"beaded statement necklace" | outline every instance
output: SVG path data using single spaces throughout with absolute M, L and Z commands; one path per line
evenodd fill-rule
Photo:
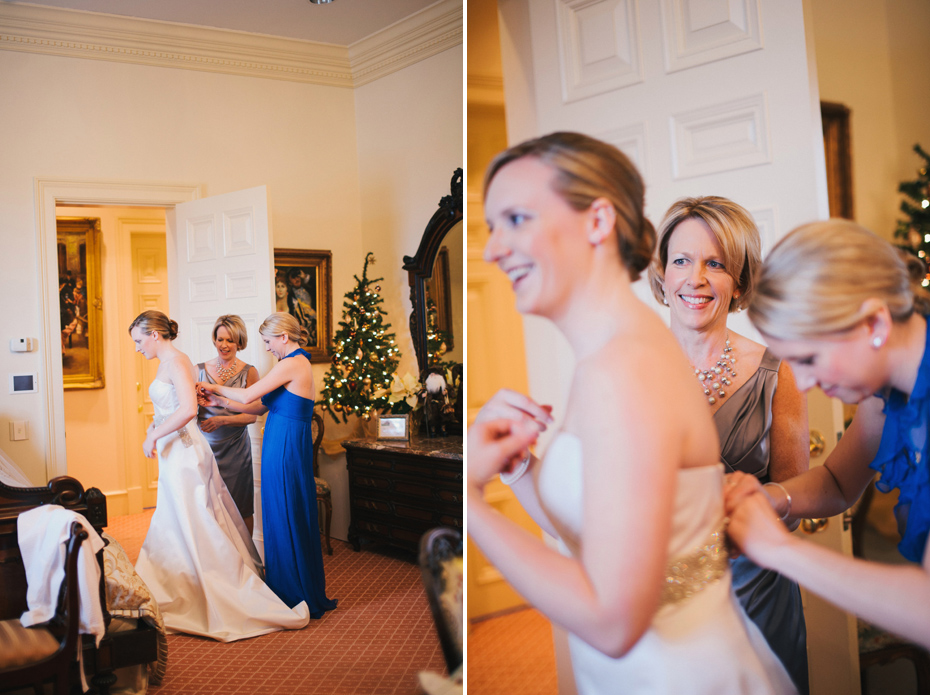
M 224 383 L 237 372 L 236 368 L 238 360 L 236 359 L 227 367 L 222 366 L 219 358 L 216 358 L 215 367 L 218 378 Z
M 702 386 L 704 394 L 711 405 L 715 404 L 718 396 L 723 399 L 726 395 L 724 387 L 732 384 L 731 378 L 735 378 L 737 374 L 733 369 L 736 359 L 731 346 L 728 332 L 727 330 L 725 347 L 714 367 L 704 370 L 693 367 L 694 372 Z

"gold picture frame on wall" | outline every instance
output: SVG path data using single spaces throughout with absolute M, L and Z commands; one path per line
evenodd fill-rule
M 64 389 L 95 389 L 104 387 L 101 281 L 100 218 L 61 217 L 56 219 L 63 384 Z
M 274 271 L 276 310 L 292 314 L 303 327 L 307 328 L 311 340 L 305 349 L 310 354 L 312 363 L 329 362 L 333 355 L 332 335 L 332 252 L 327 250 L 283 249 L 278 247 L 274 251 Z

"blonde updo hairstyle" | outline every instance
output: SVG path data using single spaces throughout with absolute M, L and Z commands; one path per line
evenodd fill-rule
M 615 232 L 622 264 L 629 272 L 631 281 L 635 281 L 650 263 L 656 237 L 654 228 L 644 214 L 644 185 L 636 168 L 624 154 L 611 145 L 582 134 L 569 132 L 557 132 L 521 143 L 499 154 L 488 167 L 484 181 L 485 198 L 492 180 L 505 165 L 525 157 L 533 157 L 554 168 L 552 189 L 575 210 L 586 211 L 597 198 L 605 198 L 611 202 L 616 212 Z
M 674 231 L 681 222 L 691 218 L 703 221 L 714 235 L 722 251 L 722 260 L 727 272 L 734 281 L 734 293 L 727 311 L 732 312 L 746 308 L 750 303 L 755 287 L 755 280 L 761 261 L 761 239 L 753 218 L 745 208 L 723 197 L 704 196 L 680 199 L 671 205 L 659 227 L 656 255 L 648 274 L 651 289 L 657 300 L 662 303 L 666 298 L 665 289 L 665 271 L 668 265 L 670 240 Z
M 309 333 L 306 328 L 302 327 L 293 315 L 283 312 L 275 312 L 268 316 L 263 322 L 259 328 L 259 333 L 264 336 L 269 337 L 278 337 L 286 334 L 290 340 L 296 343 L 301 347 L 307 346 L 309 339 Z
M 783 238 L 772 250 L 763 264 L 757 283 L 756 293 L 749 308 L 749 319 L 762 334 L 782 340 L 814 339 L 851 330 L 864 319 L 863 304 L 868 299 L 878 299 L 886 304 L 894 321 L 904 321 L 916 311 L 926 314 L 929 307 L 927 294 L 919 284 L 926 272 L 919 260 L 903 253 L 867 229 L 848 220 L 831 219 L 800 226 Z
M 136 317 L 129 326 L 130 335 L 133 328 L 138 327 L 143 333 L 148 334 L 154 331 L 162 338 L 172 341 L 176 339 L 178 335 L 178 323 L 170 319 L 162 312 L 155 310 L 147 310 Z
M 232 340 L 236 343 L 238 350 L 242 350 L 246 348 L 248 340 L 247 335 L 247 329 L 243 320 L 237 315 L 221 315 L 216 321 L 213 328 L 212 335 L 214 343 L 217 339 L 218 328 L 222 327 L 226 328 Z

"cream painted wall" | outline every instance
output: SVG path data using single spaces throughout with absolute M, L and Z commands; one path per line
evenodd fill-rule
M 399 370 L 417 375 L 416 361 L 407 323 L 411 308 L 407 272 L 402 270 L 403 256 L 415 254 L 425 227 L 437 207 L 441 197 L 449 194 L 453 170 L 463 166 L 463 62 L 461 49 L 447 51 L 356 90 L 362 240 L 365 251 L 373 251 L 378 261 L 375 271 L 384 277 L 384 307 L 397 334 L 402 355 Z M 355 272 L 362 270 L 360 255 Z
M 334 258 L 334 272 L 341 270 L 348 279 L 342 289 L 334 289 L 334 322 L 341 318 L 343 295 L 351 286 L 352 275 L 361 273 L 365 252 L 374 252 L 377 263 L 368 272 L 382 278 L 383 307 L 401 350 L 400 374 L 418 372 L 408 325 L 410 306 L 407 273 L 402 270 L 403 256 L 415 254 L 424 229 L 442 197 L 449 193 L 453 169 L 463 166 L 463 63 L 461 47 L 443 52 L 355 90 L 361 235 L 356 252 Z M 348 485 L 344 453 L 321 454 L 321 475 L 333 485 L 333 536 L 345 539 L 349 520 Z M 329 415 L 325 417 L 327 437 L 349 434 L 350 428 L 335 423 Z
M 196 183 L 209 195 L 268 184 L 274 243 L 280 247 L 332 249 L 334 318 L 341 314 L 341 300 L 369 247 L 380 256 L 379 271 L 387 273 L 389 291 L 399 292 L 401 254 L 411 250 L 439 197 L 447 191 L 452 168 L 461 164 L 461 51 L 450 50 L 356 90 L 237 76 L 0 51 L 0 93 L 16 95 L 15 106 L 0 113 L 0 229 L 5 267 L 0 277 L 0 293 L 16 300 L 1 304 L 0 373 L 40 371 L 39 353 L 13 354 L 6 347 L 11 337 L 38 337 L 42 320 L 39 309 L 34 184 L 36 176 Z M 0 394 L 0 445 L 37 484 L 46 480 L 44 416 L 38 396 Z M 396 297 L 388 308 L 402 345 L 410 344 L 406 321 Z M 9 442 L 7 420 L 29 420 L 30 440 Z M 366 238 L 363 244 L 360 160 L 366 166 Z M 372 151 L 361 158 L 357 147 L 360 140 Z M 388 168 L 389 187 L 377 182 Z
M 855 215 L 857 222 L 890 239 L 899 216 L 897 186 L 902 181 L 916 178 L 921 159 L 910 149 L 917 142 L 930 149 L 930 92 L 925 88 L 930 81 L 930 44 L 926 40 L 926 31 L 930 24 L 930 5 L 924 0 L 813 0 L 813 25 L 819 86 L 822 100 L 842 103 L 851 108 L 852 154 Z

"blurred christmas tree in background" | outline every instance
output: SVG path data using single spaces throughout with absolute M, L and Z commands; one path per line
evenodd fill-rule
M 899 247 L 915 255 L 927 264 L 930 257 L 930 156 L 917 143 L 913 149 L 923 159 L 923 163 L 919 170 L 917 179 L 900 183 L 897 190 L 906 196 L 901 203 L 900 210 L 906 215 L 906 219 L 899 220 L 894 234 Z M 930 286 L 930 278 L 925 278 L 922 283 L 924 287 Z
M 367 275 L 369 265 L 374 265 L 375 259 L 371 252 L 365 258 L 362 276 L 355 276 L 356 286 L 345 295 L 343 316 L 334 337 L 335 352 L 331 367 L 325 376 L 320 399 L 320 409 L 330 412 L 334 420 L 348 423 L 348 415 L 357 415 L 367 420 L 391 405 L 384 391 L 390 388 L 398 363 L 400 354 L 395 342 L 395 334 L 388 332 L 390 324 L 386 323 L 380 308 L 383 303 L 378 283 L 384 278 L 369 279 Z

